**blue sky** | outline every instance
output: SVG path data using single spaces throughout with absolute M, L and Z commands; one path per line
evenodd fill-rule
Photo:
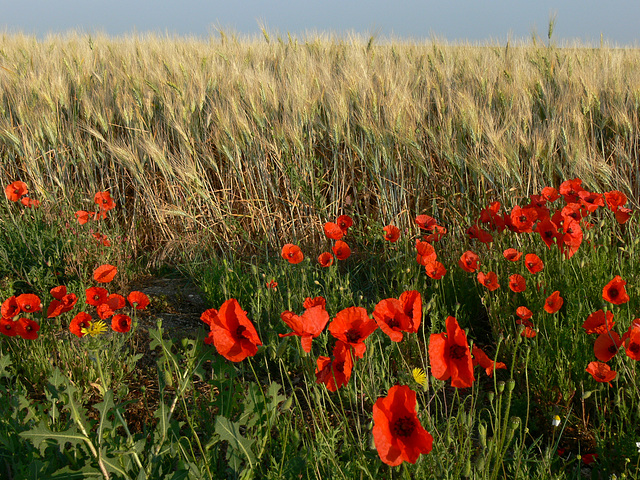
M 320 0 L 316 1 L 268 0 L 103 0 L 0 0 L 0 31 L 14 32 L 18 31 L 39 36 L 71 30 L 119 35 L 135 32 L 154 32 L 205 37 L 221 28 L 228 33 L 258 35 L 262 24 L 273 34 L 302 36 L 311 32 L 323 32 L 344 35 L 353 32 L 367 36 L 375 33 L 381 38 L 393 37 L 420 40 L 434 37 L 451 41 L 504 42 L 509 38 L 516 40 L 529 40 L 535 31 L 539 37 L 546 38 L 549 19 L 554 14 L 556 19 L 554 37 L 559 43 L 576 41 L 599 44 L 601 33 L 607 44 L 635 46 L 640 45 L 640 2 L 636 0 L 510 0 Z

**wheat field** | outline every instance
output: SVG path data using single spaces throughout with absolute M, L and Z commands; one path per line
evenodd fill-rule
M 636 207 L 640 193 L 640 168 L 638 163 L 640 95 L 640 53 L 637 49 L 568 47 L 539 42 L 499 45 L 449 45 L 443 42 L 412 43 L 399 41 L 380 43 L 357 37 L 341 39 L 321 35 L 302 39 L 269 36 L 250 39 L 222 33 L 207 39 L 147 35 L 112 37 L 72 33 L 39 39 L 21 34 L 3 34 L 0 52 L 0 180 L 5 185 L 16 179 L 26 181 L 41 199 L 65 198 L 77 201 L 88 192 L 109 189 L 121 208 L 122 222 L 141 235 L 141 246 L 178 250 L 189 244 L 208 242 L 235 248 L 253 244 L 281 245 L 284 239 L 310 244 L 320 240 L 321 224 L 344 212 L 384 224 L 392 222 L 404 227 L 417 213 L 428 213 L 454 221 L 491 198 L 514 204 L 543 185 L 557 185 L 566 178 L 581 177 L 586 187 L 598 191 L 615 188 L 625 192 Z

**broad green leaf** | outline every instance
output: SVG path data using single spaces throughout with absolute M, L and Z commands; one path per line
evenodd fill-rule
M 242 453 L 243 457 L 247 459 L 251 467 L 253 466 L 256 460 L 251 448 L 254 441 L 246 438 L 240 433 L 240 424 L 232 422 L 223 416 L 218 416 L 216 419 L 215 432 L 219 435 L 221 440 L 228 442 L 229 448 Z
M 40 449 L 41 453 L 51 441 L 58 443 L 62 449 L 66 443 L 71 443 L 73 446 L 78 447 L 82 444 L 87 442 L 88 438 L 82 434 L 73 426 L 65 431 L 59 432 L 51 431 L 42 421 L 38 426 L 28 431 L 20 432 L 19 435 L 24 438 L 31 440 L 35 447 Z M 47 442 L 47 445 L 42 446 L 43 442 Z

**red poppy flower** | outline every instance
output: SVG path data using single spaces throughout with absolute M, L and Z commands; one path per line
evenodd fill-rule
M 617 275 L 604 287 L 602 295 L 605 300 L 611 303 L 618 305 L 628 302 L 630 299 L 625 289 L 626 281 L 622 280 L 621 276 Z
M 336 222 L 338 226 L 339 226 L 345 236 L 347 233 L 349 228 L 353 225 L 353 221 L 351 217 L 347 215 L 341 215 L 337 218 Z
M 466 232 L 468 237 L 471 239 L 476 239 L 485 244 L 493 242 L 493 236 L 488 232 L 483 229 L 477 225 L 473 225 L 468 228 Z
M 117 269 L 115 266 L 108 264 L 103 264 L 97 268 L 94 272 L 93 277 L 96 282 L 101 283 L 110 283 L 115 277 L 117 273 Z
M 97 192 L 94 197 L 94 201 L 99 207 L 103 211 L 108 211 L 114 208 L 115 204 L 114 200 L 110 197 L 110 192 L 106 191 L 102 192 Z
M 533 314 L 531 310 L 524 306 L 521 306 L 516 309 L 516 314 L 520 319 L 524 320 L 528 320 L 533 317 L 532 316 Z
M 536 211 L 538 220 L 542 220 L 549 217 L 549 210 L 547 206 L 547 201 L 545 197 L 541 195 L 530 195 L 530 203 L 525 207 L 530 208 L 534 208 Z
M 428 263 L 436 260 L 437 256 L 435 249 L 430 243 L 416 239 L 417 261 L 419 264 L 424 266 Z
M 563 303 L 563 298 L 560 296 L 559 291 L 554 291 L 545 301 L 544 310 L 551 314 L 555 313 L 562 307 Z
M 601 309 L 589 315 L 588 317 L 582 326 L 585 330 L 587 334 L 605 334 L 612 329 L 615 324 L 613 320 L 613 314 L 610 310 L 606 312 L 606 320 L 605 317 L 605 312 Z
M 477 270 L 479 261 L 479 256 L 471 251 L 465 251 L 462 255 L 459 261 L 459 266 L 464 270 L 471 273 L 475 272 Z
M 106 302 L 101 304 L 95 309 L 97 314 L 100 319 L 104 320 L 112 316 L 115 312 L 113 308 Z
M 324 223 L 324 232 L 328 239 L 339 240 L 343 238 L 344 234 L 342 229 L 335 223 L 331 222 Z
M 379 301 L 374 310 L 373 316 L 377 324 L 383 332 L 389 336 L 392 341 L 399 342 L 403 339 L 403 331 L 408 332 L 411 328 L 412 320 L 408 317 L 404 311 L 403 304 L 400 300 L 394 298 L 390 298 Z
M 209 344 L 213 343 L 219 353 L 230 361 L 239 362 L 243 360 L 248 356 L 254 356 L 257 352 L 257 347 L 262 345 L 254 326 L 240 306 L 237 300 L 232 298 L 224 302 L 218 311 L 211 309 L 211 315 L 206 317 L 206 311 L 200 318 L 210 325 L 210 332 L 204 343 Z
M 108 295 L 108 291 L 101 287 L 91 287 L 86 290 L 86 303 L 90 305 L 96 306 L 96 307 L 105 302 L 106 302 Z
M 89 212 L 81 210 L 75 213 L 75 216 L 78 221 L 79 224 L 82 225 L 86 224 L 89 220 L 90 218 L 93 214 L 93 212 Z
M 582 206 L 587 209 L 588 213 L 593 213 L 599 207 L 604 207 L 604 199 L 602 195 L 594 192 L 589 192 L 584 190 L 579 192 L 578 193 Z
M 633 324 L 623 336 L 625 347 L 625 351 L 628 357 L 632 358 L 633 360 L 640 361 L 640 327 Z
M 578 222 L 583 218 L 581 206 L 579 203 L 570 203 L 561 209 L 561 216 L 563 220 L 563 223 L 572 220 Z
M 620 207 L 625 206 L 628 200 L 625 194 L 619 191 L 615 191 L 605 192 L 604 195 L 607 207 L 614 212 Z
M 53 318 L 64 313 L 68 312 L 73 309 L 73 308 L 77 302 L 77 296 L 72 293 L 63 296 L 60 300 L 54 299 L 50 304 L 47 310 L 47 318 Z
M 522 292 L 526 290 L 526 281 L 524 277 L 518 274 L 514 274 L 509 277 L 509 288 L 514 292 L 518 293 Z
M 9 318 L 2 317 L 0 320 L 0 332 L 6 336 L 12 337 L 18 335 L 18 322 L 14 321 Z
M 336 338 L 346 343 L 354 349 L 354 353 L 357 358 L 362 358 L 366 349 L 364 342 L 365 339 L 378 328 L 376 322 L 369 317 L 365 308 L 353 306 L 340 311 L 329 325 L 329 332 Z
M 96 240 L 98 243 L 104 246 L 109 247 L 111 246 L 111 243 L 107 236 L 98 232 L 93 232 L 92 235 Z
M 583 232 L 578 221 L 571 219 L 566 219 L 563 223 L 563 229 L 564 233 L 557 239 L 557 244 L 570 259 L 577 251 L 583 240 Z
M 74 317 L 70 323 L 69 327 L 69 331 L 73 334 L 79 337 L 83 337 L 82 328 L 87 328 L 90 326 L 92 319 L 90 315 L 85 312 L 80 312 Z
M 23 197 L 20 201 L 22 205 L 28 208 L 35 208 L 39 207 L 41 202 L 38 200 L 33 199 L 29 197 Z
M 597 461 L 598 455 L 597 453 L 588 453 L 582 456 L 582 461 L 585 465 L 589 465 Z
M 272 290 L 277 290 L 278 283 L 274 280 L 276 279 L 272 279 L 271 281 L 265 283 L 266 288 Z
M 315 372 L 317 384 L 324 383 L 329 391 L 335 392 L 339 388 L 348 383 L 352 372 L 353 364 L 353 359 L 348 345 L 341 341 L 337 341 L 333 351 L 333 361 L 330 357 L 320 356 L 317 360 L 317 367 Z
M 491 203 L 488 207 L 484 208 L 480 213 L 480 221 L 485 224 L 488 224 L 489 228 L 500 232 L 504 231 L 506 226 L 503 217 L 499 213 L 501 206 L 500 202 L 496 201 Z
M 504 258 L 510 261 L 514 262 L 518 261 L 521 257 L 522 256 L 522 252 L 520 252 L 513 248 L 509 248 L 509 249 L 504 250 L 503 254 Z
M 446 320 L 446 333 L 435 334 L 431 334 L 428 349 L 432 373 L 437 379 L 442 380 L 452 379 L 451 385 L 458 388 L 465 388 L 471 386 L 474 380 L 472 359 L 465 331 L 460 328 L 457 320 L 453 317 L 449 316 Z
M 423 236 L 423 240 L 427 241 L 428 242 L 435 242 L 440 240 L 446 235 L 448 231 L 447 228 L 439 225 L 436 225 L 432 231 L 433 233 L 426 235 Z
M 565 201 L 567 204 L 572 203 L 579 201 L 578 191 L 584 190 L 581 185 L 582 184 L 582 180 L 578 178 L 573 179 L 565 181 L 559 186 L 559 193 L 563 196 Z
M 338 260 L 345 260 L 351 255 L 351 251 L 347 243 L 338 239 L 332 249 L 335 256 Z
M 397 227 L 393 225 L 388 225 L 383 228 L 383 230 L 385 233 L 384 237 L 386 241 L 392 242 L 392 243 L 397 241 L 400 237 L 400 229 Z
M 556 225 L 549 219 L 546 219 L 539 222 L 534 230 L 535 232 L 539 234 L 549 249 L 555 243 L 559 235 Z
M 16 302 L 19 307 L 21 312 L 29 313 L 33 313 L 41 311 L 41 302 L 38 296 L 34 294 L 23 294 L 16 297 Z
M 534 338 L 537 334 L 537 333 L 531 326 L 525 325 L 524 329 L 521 332 L 521 336 L 527 338 Z
M 478 272 L 477 277 L 478 281 L 483 285 L 490 291 L 494 291 L 500 287 L 497 276 L 495 272 L 490 272 L 486 274 L 483 272 Z
M 446 273 L 446 269 L 443 264 L 437 261 L 429 261 L 425 266 L 425 270 L 427 275 L 431 278 L 438 280 L 442 278 Z
M 531 253 L 525 255 L 525 266 L 531 274 L 536 274 L 544 269 L 544 264 L 542 260 L 535 254 Z
M 619 207 L 615 212 L 615 216 L 616 220 L 619 224 L 623 224 L 627 222 L 631 215 L 632 211 L 631 209 L 623 207 Z
M 67 293 L 67 289 L 65 285 L 59 285 L 61 286 L 53 287 L 50 291 L 51 295 L 56 299 L 58 300 L 62 300 L 62 299 Z
M 111 325 L 113 330 L 117 332 L 124 333 L 130 331 L 131 327 L 132 320 L 129 316 L 122 314 L 118 314 L 113 316 Z
M 506 364 L 502 362 L 496 362 L 490 359 L 482 349 L 474 345 L 472 349 L 473 361 L 473 366 L 479 365 L 484 368 L 486 373 L 489 377 L 493 377 L 493 371 L 499 369 L 506 369 Z
M 17 302 L 15 296 L 11 296 L 3 302 L 0 309 L 1 317 L 4 318 L 11 319 L 16 316 L 20 313 L 20 307 Z
M 537 218 L 537 213 L 535 208 L 528 207 L 522 208 L 519 206 L 514 206 L 510 214 L 511 222 L 515 232 L 519 233 L 532 232 L 532 228 Z
M 411 325 L 407 332 L 410 333 L 416 333 L 421 323 L 422 315 L 422 301 L 420 293 L 414 290 L 406 291 L 401 294 L 399 298 L 400 301 L 403 305 L 403 309 L 405 313 L 411 320 Z
M 34 340 L 38 338 L 38 332 L 40 328 L 39 324 L 32 319 L 24 318 L 20 318 L 16 323 L 15 329 L 18 335 L 24 339 L 29 340 Z
M 545 187 L 541 190 L 541 194 L 548 202 L 553 202 L 559 198 L 559 194 L 557 190 L 555 188 L 551 187 Z
M 291 264 L 297 264 L 303 261 L 304 257 L 303 253 L 299 247 L 293 244 L 287 244 L 282 247 L 281 256 Z
M 607 383 L 611 386 L 610 381 L 616 378 L 617 372 L 611 370 L 611 368 L 605 363 L 593 361 L 588 364 L 586 371 L 598 382 Z
M 138 291 L 133 291 L 129 293 L 127 299 L 131 307 L 139 310 L 143 310 L 149 305 L 150 301 L 146 294 L 142 292 Z
M 374 425 L 372 431 L 375 445 L 381 460 L 391 466 L 396 466 L 405 461 L 414 464 L 420 454 L 427 454 L 432 450 L 433 436 L 423 428 L 417 416 L 416 409 L 416 393 L 405 385 L 395 385 L 389 389 L 387 396 L 378 398 L 373 407 L 373 419 Z
M 15 202 L 19 201 L 20 197 L 27 194 L 28 190 L 27 186 L 24 182 L 20 181 L 15 181 L 9 185 L 5 189 L 5 194 L 7 199 L 11 201 Z
M 301 337 L 301 342 L 303 350 L 308 353 L 311 351 L 312 339 L 318 337 L 322 332 L 329 321 L 329 315 L 322 304 L 306 309 L 301 317 L 290 311 L 286 311 L 281 314 L 281 319 L 294 331 L 286 334 L 279 334 L 280 337 L 286 337 L 296 335 Z
M 314 298 L 308 297 L 304 300 L 303 304 L 303 308 L 308 309 L 318 305 L 320 305 L 324 308 L 326 308 L 326 299 L 321 296 L 319 296 Z
M 421 229 L 429 231 L 433 230 L 437 224 L 436 219 L 430 216 L 426 215 L 418 215 L 415 220 L 417 224 Z
M 597 359 L 603 362 L 607 362 L 613 358 L 622 344 L 623 343 L 619 336 L 616 332 L 611 331 L 607 333 L 599 335 L 594 344 L 594 353 Z
M 334 259 L 333 255 L 329 252 L 323 252 L 318 258 L 318 263 L 323 267 L 328 267 L 332 265 L 334 261 Z
M 123 308 L 126 306 L 126 302 L 123 296 L 118 294 L 113 293 L 115 294 L 110 294 L 107 298 L 106 302 L 110 307 L 113 311 L 118 310 Z

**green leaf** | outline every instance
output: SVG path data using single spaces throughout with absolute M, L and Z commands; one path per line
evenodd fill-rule
M 67 443 L 71 443 L 75 448 L 89 440 L 86 436 L 82 434 L 73 426 L 65 431 L 57 432 L 50 430 L 42 421 L 38 426 L 28 431 L 20 432 L 19 435 L 24 438 L 31 440 L 35 447 L 40 449 L 41 453 L 52 442 L 56 442 L 62 449 Z M 44 446 L 41 445 L 46 442 Z
M 229 445 L 229 448 L 241 453 L 243 457 L 247 459 L 251 468 L 256 461 L 256 460 L 251 448 L 254 441 L 246 438 L 240 433 L 240 424 L 232 422 L 223 416 L 219 416 L 216 418 L 215 431 L 219 436 L 222 441 L 227 441 Z
M 103 401 L 93 406 L 100 412 L 100 421 L 97 432 L 98 436 L 97 443 L 99 448 L 102 444 L 103 432 L 108 412 L 114 407 L 113 398 L 113 390 L 107 390 L 104 396 Z

